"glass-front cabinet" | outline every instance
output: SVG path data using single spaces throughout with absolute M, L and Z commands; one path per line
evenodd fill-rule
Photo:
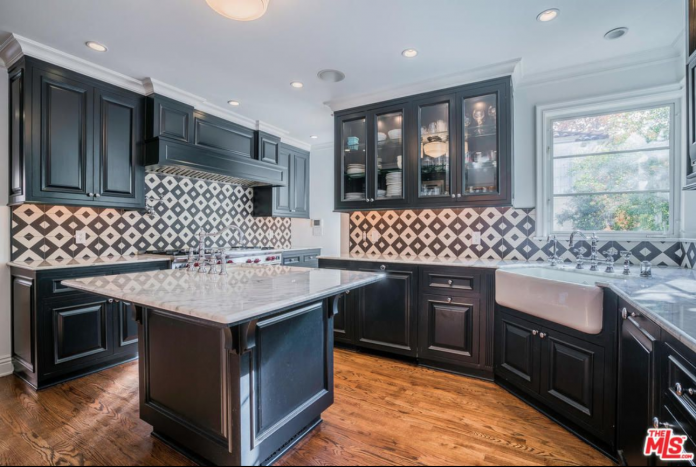
M 417 133 L 418 180 L 417 185 L 419 204 L 426 200 L 429 204 L 438 202 L 451 203 L 452 198 L 456 198 L 455 190 L 456 120 L 454 119 L 456 104 L 455 95 L 444 95 L 417 101 L 416 106 L 418 128 Z
M 397 104 L 383 103 L 338 113 L 336 117 L 336 211 L 422 208 L 512 206 L 512 83 L 509 77 L 407 98 Z
M 462 203 L 482 205 L 496 205 L 506 203 L 509 198 L 511 179 L 510 161 L 509 122 L 511 109 L 508 96 L 509 90 L 504 86 L 484 86 L 459 93 L 457 97 L 461 119 L 460 126 L 459 185 L 458 198 Z
M 394 105 L 374 110 L 348 115 L 336 120 L 337 154 L 337 160 L 340 160 L 336 183 L 337 193 L 337 209 L 345 210 L 395 208 L 406 204 L 408 200 L 407 179 L 409 160 L 406 148 L 407 107 L 402 105 Z

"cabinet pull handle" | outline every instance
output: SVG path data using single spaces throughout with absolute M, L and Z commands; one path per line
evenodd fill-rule
M 622 317 L 623 320 L 627 320 L 629 317 L 630 316 L 632 318 L 637 318 L 640 316 L 634 311 L 629 314 L 627 308 L 623 308 L 621 313 Z
M 547 336 L 547 334 L 542 332 L 540 334 L 539 332 L 539 336 L 541 339 L 545 339 Z
M 693 397 L 696 393 L 696 390 L 692 388 L 684 389 L 682 385 L 680 383 L 676 383 L 675 387 L 675 391 L 677 395 L 677 396 L 682 397 L 686 394 Z
M 666 428 L 665 429 L 673 428 L 673 426 L 668 423 L 660 422 L 660 420 L 656 417 L 654 418 L 653 419 L 653 425 L 654 429 Z

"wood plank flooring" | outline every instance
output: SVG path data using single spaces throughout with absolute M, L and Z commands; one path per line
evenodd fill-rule
M 323 424 L 278 462 L 282 466 L 307 465 L 612 465 L 611 461 L 542 415 L 493 384 L 425 369 L 391 360 L 336 350 L 336 404 L 325 413 Z M 0 465 L 193 465 L 190 461 L 150 436 L 151 427 L 138 419 L 138 363 L 131 363 L 37 393 L 13 376 L 0 379 Z

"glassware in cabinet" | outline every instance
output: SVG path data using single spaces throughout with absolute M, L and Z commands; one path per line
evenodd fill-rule
M 452 159 L 452 144 L 453 140 L 452 111 L 453 106 L 451 99 L 446 98 L 442 100 L 423 103 L 418 106 L 418 127 L 419 199 L 448 198 L 453 194 Z
M 375 168 L 375 197 L 378 201 L 397 200 L 402 200 L 406 197 L 404 187 L 405 182 L 404 171 L 405 155 L 404 132 L 405 134 L 404 112 L 400 110 L 375 114 L 376 136 L 375 135 L 376 147 L 374 160 Z
M 368 163 L 367 152 L 367 125 L 366 118 L 363 116 L 353 119 L 344 121 L 342 124 L 341 136 L 342 146 L 342 200 L 348 202 L 362 202 L 366 201 L 368 188 L 366 172 Z
M 462 189 L 465 196 L 493 194 L 500 193 L 499 148 L 499 124 L 498 109 L 499 105 L 497 93 L 480 96 L 463 98 L 462 116 L 463 122 L 463 185 Z

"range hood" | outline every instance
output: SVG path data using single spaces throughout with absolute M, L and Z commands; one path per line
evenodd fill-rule
M 235 184 L 247 187 L 274 186 L 287 186 L 288 170 L 278 164 L 259 159 L 259 132 L 197 110 L 190 106 L 165 97 L 154 94 L 147 97 L 146 114 L 146 125 L 145 162 L 147 173 L 158 173 L 210 181 Z

